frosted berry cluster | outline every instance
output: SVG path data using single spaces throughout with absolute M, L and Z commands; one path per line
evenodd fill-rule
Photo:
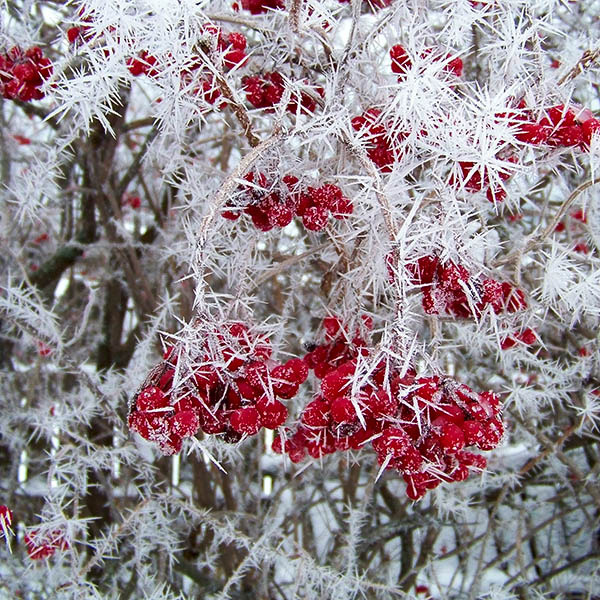
M 406 494 L 415 501 L 442 482 L 461 481 L 467 478 L 470 470 L 480 471 L 486 467 L 486 458 L 464 449 L 470 446 L 483 450 L 492 450 L 502 438 L 504 430 L 500 418 L 500 401 L 492 392 L 478 393 L 448 377 L 416 377 L 416 371 L 381 361 L 368 377 L 357 377 L 358 355 L 368 356 L 369 350 L 358 331 L 353 335 L 337 321 L 330 318 L 324 325 L 327 341 L 313 349 L 304 359 L 321 381 L 319 395 L 303 409 L 298 428 L 274 439 L 273 448 L 274 452 L 287 454 L 292 462 L 300 462 L 307 456 L 319 458 L 336 451 L 359 450 L 370 442 L 383 469 L 393 469 L 401 473 L 407 485 Z
M 26 102 L 33 100 L 40 100 L 45 96 L 41 88 L 44 83 L 52 74 L 53 68 L 50 60 L 44 56 L 40 47 L 34 46 L 24 51 L 20 48 L 15 46 L 6 53 L 0 55 L 0 92 L 4 98 Z
M 290 175 L 283 176 L 280 191 L 273 188 L 263 173 L 249 173 L 244 178 L 249 184 L 241 186 L 243 209 L 236 209 L 230 205 L 221 215 L 230 220 L 237 220 L 242 212 L 250 216 L 255 227 L 261 231 L 267 232 L 276 227 L 284 227 L 290 223 L 295 215 L 300 217 L 306 229 L 313 231 L 320 231 L 328 225 L 330 213 L 335 219 L 342 219 L 351 214 L 353 210 L 352 202 L 343 194 L 340 188 L 332 184 L 325 184 L 317 188 L 311 187 L 302 187 L 297 177 Z
M 402 156 L 402 151 L 398 146 L 409 136 L 408 132 L 398 132 L 381 120 L 381 109 L 370 108 L 361 115 L 355 117 L 351 120 L 351 124 L 354 130 L 358 132 L 365 141 L 367 145 L 367 153 L 371 161 L 383 172 L 392 172 L 392 166 L 395 162 L 399 161 Z
M 24 540 L 29 557 L 33 560 L 40 560 L 48 558 L 54 555 L 57 550 L 67 550 L 70 546 L 62 531 L 57 530 L 41 535 L 38 530 L 32 530 L 25 535 Z M 4 536 L 10 550 L 10 536 L 14 535 L 11 526 L 13 522 L 13 513 L 6 505 L 0 505 L 0 537 Z
M 445 314 L 460 318 L 468 318 L 479 317 L 489 305 L 496 314 L 504 312 L 514 312 L 527 308 L 527 303 L 523 291 L 513 287 L 509 282 L 500 282 L 490 278 L 473 277 L 465 267 L 452 261 L 442 262 L 438 257 L 429 255 L 421 258 L 408 266 L 412 282 L 422 287 L 422 305 L 426 313 L 436 315 Z M 390 277 L 394 278 L 394 271 L 390 266 Z
M 451 176 L 449 182 L 453 187 L 462 186 L 467 192 L 476 193 L 486 189 L 486 198 L 491 202 L 502 202 L 506 197 L 506 189 L 500 184 L 494 184 L 490 171 L 485 165 L 481 166 L 471 161 L 458 161 L 459 172 L 458 177 Z M 513 174 L 512 170 L 497 171 L 497 178 L 502 182 L 506 182 Z M 518 159 L 513 155 L 509 155 L 503 159 L 507 162 L 515 164 Z M 502 161 L 502 156 L 497 158 Z
M 12 531 L 11 527 L 13 519 L 13 514 L 11 510 L 5 505 L 0 505 L 0 537 L 4 537 L 8 545 L 9 543 L 10 535 L 12 535 Z
M 271 348 L 267 339 L 253 334 L 245 323 L 235 321 L 225 324 L 219 331 L 212 332 L 203 349 L 187 369 L 183 384 L 173 388 L 175 374 L 180 359 L 174 346 L 168 349 L 161 363 L 137 394 L 128 419 L 129 428 L 157 445 L 164 455 L 176 454 L 181 450 L 183 439 L 195 435 L 199 429 L 210 435 L 221 435 L 226 442 L 238 442 L 242 437 L 256 435 L 262 428 L 275 429 L 284 423 L 288 414 L 286 406 L 276 398 L 289 399 L 295 395 L 308 374 L 308 368 L 302 359 L 292 358 L 282 365 L 270 360 Z
M 275 106 L 280 102 L 283 96 L 285 88 L 283 77 L 279 72 L 266 72 L 265 73 L 244 77 L 242 81 L 243 86 L 248 102 L 256 108 L 265 109 L 269 112 L 273 111 Z M 315 87 L 313 95 L 302 91 L 300 95 L 292 96 L 286 107 L 287 111 L 293 113 L 301 112 L 304 113 L 313 113 L 317 105 L 317 95 L 322 98 L 324 95 L 324 90 L 320 87 Z
M 222 65 L 224 71 L 229 71 L 237 67 L 243 66 L 247 60 L 246 49 L 247 41 L 244 35 L 238 32 L 223 33 L 219 27 L 207 24 L 202 29 L 206 39 L 201 40 L 200 44 L 205 52 Z M 214 79 L 214 75 L 204 67 L 206 66 L 202 59 L 198 58 L 186 66 L 181 72 L 181 80 L 183 84 L 193 86 L 193 93 L 211 104 L 216 104 L 221 97 L 221 93 Z M 143 76 L 156 77 L 159 73 L 157 66 L 157 58 L 143 49 L 137 56 L 128 58 L 127 63 L 128 69 L 133 76 Z M 201 73 L 199 78 L 197 73 Z
M 249 11 L 254 15 L 260 14 L 275 10 L 285 9 L 285 0 L 241 0 L 241 8 Z M 238 2 L 234 2 L 233 5 L 234 10 L 239 10 L 239 6 Z
M 157 58 L 149 53 L 145 50 L 141 50 L 136 57 L 129 57 L 127 60 L 127 66 L 130 73 L 134 76 L 141 76 L 143 75 L 151 77 L 155 77 L 158 75 L 158 71 L 155 66 L 157 62 Z
M 62 531 L 53 531 L 40 537 L 38 530 L 34 530 L 25 535 L 24 539 L 29 557 L 33 560 L 40 560 L 48 558 L 54 555 L 57 550 L 65 550 L 69 549 L 69 544 Z
M 600 129 L 600 121 L 588 110 L 579 110 L 562 105 L 556 105 L 544 111 L 544 116 L 540 119 L 534 119 L 532 111 L 527 109 L 525 102 L 521 101 L 517 106 L 517 110 L 497 115 L 499 117 L 508 120 L 516 129 L 515 137 L 522 142 L 534 145 L 544 145 L 555 148 L 566 147 L 573 147 L 585 151 L 589 150 L 593 134 Z
M 285 9 L 285 0 L 241 0 L 241 8 L 249 11 L 254 15 L 265 13 L 267 13 L 273 10 L 281 10 Z M 393 0 L 363 0 L 363 5 L 364 5 L 373 9 L 378 9 L 386 7 L 392 4 Z M 234 10 L 239 10 L 240 6 L 240 3 L 234 1 L 233 6 Z M 351 0 L 337 0 L 341 3 L 349 3 Z
M 526 328 L 521 331 L 512 335 L 508 336 L 502 340 L 501 345 L 501 349 L 504 350 L 511 348 L 517 345 L 519 342 L 527 346 L 531 346 L 537 341 L 537 337 L 535 331 L 530 328 Z
M 391 60 L 391 69 L 393 73 L 397 74 L 399 82 L 403 81 L 406 77 L 408 73 L 413 67 L 413 63 L 406 49 L 402 45 L 398 44 L 392 47 L 389 52 Z M 435 62 L 443 62 L 443 71 L 450 73 L 457 77 L 461 77 L 463 70 L 463 60 L 459 57 L 453 57 L 451 54 L 439 52 L 431 48 L 427 48 L 421 54 L 421 58 L 425 58 L 431 54 Z

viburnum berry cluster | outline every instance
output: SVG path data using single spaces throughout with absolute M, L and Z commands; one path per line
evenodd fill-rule
M 32 530 L 25 534 L 24 540 L 29 557 L 33 560 L 40 560 L 48 558 L 54 555 L 57 550 L 67 550 L 70 546 L 63 532 L 58 530 L 42 534 L 37 530 Z M 10 551 L 10 539 L 14 534 L 11 528 L 13 521 L 13 512 L 5 505 L 0 505 L 0 536 L 4 536 L 8 547 Z
M 502 340 L 501 345 L 501 349 L 504 350 L 511 348 L 515 346 L 520 342 L 527 346 L 531 346 L 537 341 L 537 337 L 534 330 L 530 328 L 526 328 L 521 331 L 512 335 L 508 336 Z
M 498 396 L 491 392 L 477 393 L 448 376 L 417 377 L 414 370 L 382 359 L 366 377 L 358 377 L 362 365 L 367 364 L 373 349 L 368 347 L 357 330 L 353 335 L 335 318 L 329 318 L 324 322 L 327 341 L 313 349 L 304 359 L 321 381 L 319 395 L 302 410 L 298 427 L 275 438 L 273 448 L 274 452 L 287 454 L 292 462 L 300 462 L 307 454 L 313 458 L 321 458 L 336 451 L 359 450 L 370 442 L 383 469 L 394 469 L 401 473 L 407 485 L 406 492 L 409 498 L 416 500 L 441 483 L 466 479 L 471 471 L 480 471 L 486 467 L 486 458 L 464 449 L 471 446 L 488 451 L 497 446 L 504 433 Z
M 247 101 L 256 108 L 265 109 L 269 112 L 273 111 L 275 106 L 280 102 L 283 96 L 285 87 L 283 76 L 278 72 L 267 72 L 260 74 L 247 76 L 242 79 L 243 89 L 245 90 Z M 292 97 L 286 106 L 287 111 L 293 113 L 302 112 L 300 113 L 310 114 L 314 112 L 317 105 L 317 99 L 324 97 L 324 91 L 322 87 L 317 86 L 312 89 L 310 93 L 303 91 L 298 95 Z
M 0 505 L 0 533 L 5 539 L 7 545 L 10 549 L 10 537 L 13 533 L 11 527 L 13 520 L 13 514 L 11 510 L 5 505 Z
M 266 13 L 272 10 L 283 10 L 286 8 L 284 0 L 241 0 L 241 8 L 249 11 L 254 15 Z M 376 9 L 384 8 L 392 4 L 393 0 L 363 0 L 363 5 Z M 239 2 L 234 2 L 233 5 L 234 10 L 239 10 L 240 6 Z M 351 0 L 337 0 L 341 3 L 349 3 Z
M 403 154 L 400 144 L 405 140 L 409 133 L 407 132 L 399 132 L 390 125 L 382 121 L 381 117 L 382 111 L 375 108 L 370 108 L 361 115 L 354 117 L 351 121 L 352 128 L 359 133 L 362 140 L 366 142 L 366 147 L 367 153 L 371 161 L 384 173 L 391 172 L 393 164 L 401 159 Z
M 246 205 L 243 209 L 237 209 L 229 204 L 226 210 L 221 213 L 223 217 L 230 220 L 237 220 L 243 212 L 250 216 L 255 227 L 263 232 L 267 232 L 276 227 L 284 227 L 290 223 L 295 216 L 301 217 L 305 229 L 318 232 L 327 226 L 330 214 L 336 219 L 344 219 L 353 212 L 352 202 L 345 196 L 340 188 L 333 184 L 324 184 L 317 188 L 301 185 L 299 179 L 292 175 L 284 176 L 279 190 L 275 189 L 264 174 L 250 172 L 243 177 L 249 184 L 241 186 L 242 203 Z
M 141 50 L 136 57 L 129 57 L 127 60 L 127 66 L 130 73 L 134 76 L 138 76 L 145 75 L 151 77 L 156 77 L 159 72 L 155 67 L 158 58 L 150 54 L 145 50 Z
M 246 49 L 247 45 L 246 37 L 238 32 L 224 33 L 221 28 L 210 24 L 205 24 L 201 30 L 204 35 L 199 44 L 199 48 L 226 72 L 244 65 L 247 61 Z M 181 80 L 183 85 L 194 85 L 194 95 L 199 95 L 210 104 L 214 104 L 223 96 L 215 80 L 214 74 L 207 67 L 205 60 L 200 56 L 181 70 Z M 140 76 L 157 77 L 160 72 L 157 67 L 158 59 L 146 50 L 141 50 L 136 57 L 128 57 L 127 62 L 128 69 L 133 76 Z
M 4 54 L 0 54 L 0 92 L 4 98 L 26 102 L 33 100 L 40 100 L 45 96 L 41 88 L 46 80 L 52 75 L 53 69 L 51 61 L 43 55 L 42 50 L 36 46 L 31 47 L 24 51 L 17 45 Z
M 413 63 L 407 50 L 401 45 L 397 44 L 392 47 L 389 52 L 391 60 L 391 68 L 392 72 L 398 75 L 398 82 L 405 80 L 407 74 L 413 67 Z M 420 55 L 422 59 L 431 55 L 434 61 L 439 62 L 443 62 L 443 71 L 450 73 L 457 77 L 461 77 L 463 72 L 463 62 L 461 58 L 448 53 L 441 52 L 431 48 L 426 48 Z
M 285 10 L 285 0 L 241 0 L 241 8 L 249 11 L 254 15 L 265 13 L 271 10 Z M 239 10 L 239 6 L 238 2 L 234 2 L 233 5 L 234 10 Z
M 68 550 L 70 546 L 62 531 L 53 531 L 46 534 L 42 535 L 36 530 L 32 530 L 26 534 L 24 539 L 29 557 L 33 560 L 42 560 L 53 556 L 57 550 Z
M 301 359 L 293 358 L 281 365 L 270 359 L 271 347 L 267 338 L 254 335 L 245 323 L 236 321 L 225 324 L 221 331 L 213 331 L 203 349 L 182 374 L 183 383 L 175 385 L 176 372 L 186 359 L 174 345 L 165 352 L 164 359 L 137 394 L 128 419 L 129 428 L 138 433 L 145 439 L 158 445 L 162 453 L 167 455 L 176 454 L 181 450 L 183 439 L 195 435 L 200 428 L 207 435 L 220 435 L 225 441 L 234 443 L 246 436 L 256 435 L 262 427 L 275 430 L 287 420 L 288 409 L 278 398 L 287 400 L 295 396 L 308 374 L 308 368 Z
M 506 198 L 507 194 L 505 187 L 501 184 L 494 184 L 489 168 L 480 166 L 472 161 L 458 161 L 459 173 L 457 179 L 451 174 L 449 184 L 455 187 L 462 187 L 467 191 L 471 193 L 476 193 L 486 189 L 486 198 L 491 202 L 501 202 Z M 497 176 L 500 182 L 505 182 L 514 174 L 512 170 L 506 170 L 498 171 Z M 504 162 L 515 164 L 518 159 L 513 155 L 509 155 L 504 158 Z M 504 157 L 497 157 L 502 160 Z
M 541 118 L 535 120 L 533 111 L 527 108 L 525 101 L 521 100 L 515 110 L 496 115 L 500 118 L 505 119 L 516 128 L 515 136 L 519 141 L 533 145 L 545 145 L 552 148 L 577 148 L 582 151 L 589 151 L 592 137 L 600 128 L 600 121 L 594 117 L 590 110 L 577 107 L 570 107 L 562 104 L 554 106 L 544 110 Z
M 513 313 L 528 308 L 524 292 L 508 282 L 500 282 L 492 278 L 473 277 L 466 267 L 451 261 L 441 261 L 438 256 L 429 255 L 420 258 L 415 262 L 408 265 L 412 283 L 419 285 L 422 291 L 422 307 L 427 314 L 438 315 L 446 314 L 459 318 L 479 318 L 489 306 L 496 315 L 505 312 Z M 393 267 L 393 257 L 388 259 L 389 274 L 392 279 L 396 276 Z

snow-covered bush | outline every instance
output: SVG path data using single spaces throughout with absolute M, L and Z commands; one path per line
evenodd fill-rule
M 1 309 L 0 536 L 5 539 L 0 566 L 0 598 L 255 598 L 265 599 L 437 598 L 593 598 L 600 587 L 600 380 L 598 346 L 600 311 L 600 116 L 600 8 L 597 3 L 560 0 L 127 0 L 44 1 L 4 0 L 0 49 Z

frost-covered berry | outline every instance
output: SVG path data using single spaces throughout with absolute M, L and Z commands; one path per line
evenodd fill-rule
M 351 399 L 347 396 L 341 396 L 333 400 L 330 405 L 331 417 L 337 423 L 348 423 L 353 422 L 356 418 L 356 411 Z
M 253 407 L 245 407 L 234 410 L 231 414 L 230 419 L 230 424 L 233 430 L 243 435 L 251 436 L 256 434 L 260 429 L 262 425 L 259 411 Z
M 257 402 L 255 406 L 259 413 L 261 422 L 264 427 L 268 429 L 276 429 L 284 424 L 288 415 L 288 410 L 284 404 L 275 399 L 270 399 L 266 396 L 262 396 Z

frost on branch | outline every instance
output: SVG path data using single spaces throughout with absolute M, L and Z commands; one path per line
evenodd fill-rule
M 2 405 L 0 424 L 0 516 L 1 558 L 0 596 L 42 598 L 469 598 L 498 597 L 593 598 L 597 587 L 599 389 L 598 173 L 599 133 L 597 6 L 560 0 L 357 0 L 214 0 L 83 0 L 65 3 L 14 2 L 4 6 L 0 68 L 2 131 L 0 137 L 1 213 L 0 349 Z

